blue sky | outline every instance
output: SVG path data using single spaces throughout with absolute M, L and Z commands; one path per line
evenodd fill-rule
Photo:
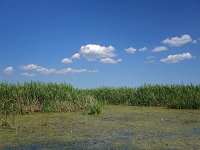
M 21 82 L 33 80 L 37 80 L 47 82 L 66 82 L 81 88 L 87 88 L 103 86 L 139 86 L 145 83 L 150 84 L 177 84 L 182 83 L 187 84 L 189 83 L 200 84 L 200 29 L 200 0 L 175 0 L 171 1 L 167 0 L 113 0 L 27 0 L 0 0 L 0 82 Z

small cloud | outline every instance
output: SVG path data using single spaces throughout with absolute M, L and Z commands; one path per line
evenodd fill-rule
M 132 54 L 133 54 L 138 50 L 132 47 L 128 47 L 130 48 L 125 49 L 126 52 Z
M 51 74 L 55 72 L 56 70 L 53 68 L 49 69 L 44 67 L 41 67 L 35 70 L 38 72 L 39 72 L 43 74 Z
M 156 57 L 152 56 L 149 56 L 145 58 L 149 60 L 150 59 L 154 59 Z
M 80 59 L 80 54 L 79 53 L 75 53 L 75 54 L 70 57 L 72 58 L 65 58 L 61 60 L 61 63 L 67 64 L 72 63 L 74 62 L 71 60 L 76 59 Z
M 146 60 L 145 63 L 153 63 L 154 62 L 153 58 L 152 60 Z
M 41 66 L 39 66 L 35 64 L 31 64 L 24 66 L 20 66 L 19 69 L 26 70 L 31 70 L 39 68 Z
M 197 40 L 193 40 L 192 43 L 196 44 L 197 42 Z
M 54 72 L 55 71 L 54 67 L 53 69 L 48 69 L 44 67 L 34 64 L 30 64 L 28 65 L 20 66 L 19 69 L 24 70 L 36 70 L 34 71 L 39 72 L 45 74 L 50 74 Z
M 161 62 L 166 63 L 178 63 L 180 61 L 193 58 L 193 57 L 188 51 L 187 53 L 172 55 L 170 55 L 166 58 L 160 59 Z
M 154 58 L 156 57 L 152 56 L 148 56 L 146 59 L 145 63 L 153 63 L 154 62 Z
M 61 60 L 61 63 L 68 64 L 74 62 L 69 58 L 65 58 Z
M 33 77 L 37 75 L 33 73 L 21 73 L 22 76 Z
M 146 51 L 148 49 L 145 47 L 141 48 L 140 47 L 139 51 L 142 52 Z
M 98 72 L 98 70 L 93 70 L 83 69 L 79 69 L 67 68 L 63 68 L 65 69 L 57 70 L 53 73 L 58 74 L 64 74 L 75 73 L 79 73 L 90 72 L 91 73 Z
M 106 58 L 102 59 L 99 61 L 105 64 L 116 64 L 122 61 L 121 59 L 113 60 L 115 59 L 109 58 Z
M 71 59 L 80 59 L 80 54 L 79 53 L 75 53 L 75 54 L 71 56 Z
M 176 37 L 168 38 L 162 41 L 163 44 L 167 44 L 171 46 L 181 46 L 189 42 L 192 42 L 192 39 L 190 35 L 183 35 L 179 38 L 180 37 Z
M 153 50 L 153 52 L 157 52 L 166 51 L 167 49 L 167 47 L 163 46 L 158 46 L 160 47 L 155 47 Z
M 88 73 L 96 73 L 100 71 L 96 69 L 97 70 L 87 70 Z
M 11 75 L 14 71 L 14 70 L 12 66 L 10 66 L 6 68 L 2 71 L 6 74 L 9 75 Z

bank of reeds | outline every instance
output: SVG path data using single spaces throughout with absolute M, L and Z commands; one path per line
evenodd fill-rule
M 104 104 L 124 105 L 145 106 L 158 106 L 176 109 L 200 109 L 200 85 L 144 85 L 139 87 L 133 88 L 124 87 L 118 88 L 113 88 L 103 87 L 95 89 L 91 89 L 83 90 L 75 88 L 69 84 L 63 83 L 59 84 L 55 83 L 29 82 L 14 84 L 6 83 L 0 83 L 0 114 L 8 114 L 12 113 L 17 114 L 22 114 L 36 112 L 58 112 L 75 111 L 83 109 L 87 109 L 95 105 Z
M 124 87 L 118 88 L 110 88 L 104 87 L 96 89 L 92 89 L 86 91 L 100 102 L 104 103 L 105 104 L 123 105 L 146 106 L 158 106 L 170 108 L 175 109 L 200 109 L 200 85 L 195 85 L 189 84 L 191 85 L 144 85 L 139 87 L 133 88 Z
M 82 90 L 77 89 L 68 84 L 64 83 L 60 84 L 53 83 L 31 82 L 26 82 L 28 83 L 19 84 L 15 84 L 1 83 L 0 86 L 0 113 L 3 114 L 15 113 L 16 114 L 22 114 L 36 112 L 57 112 L 76 111 L 82 109 L 86 109 L 93 105 L 97 103 L 93 97 L 85 94 Z

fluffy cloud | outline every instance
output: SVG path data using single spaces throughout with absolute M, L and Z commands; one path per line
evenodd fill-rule
M 31 70 L 39 68 L 40 66 L 34 64 L 30 64 L 25 66 L 20 66 L 19 68 L 23 70 Z
M 76 59 L 80 59 L 80 54 L 79 53 L 75 53 L 75 54 L 70 57 L 72 58 L 65 58 L 61 60 L 61 63 L 67 64 L 72 63 L 74 62 L 71 60 Z
M 75 73 L 90 72 L 98 72 L 98 70 L 92 70 L 84 69 L 80 69 L 66 68 L 58 70 L 54 68 L 49 69 L 35 64 L 30 64 L 28 65 L 19 67 L 20 69 L 25 70 L 33 70 L 40 73 L 48 75 L 49 74 L 62 74 Z M 28 75 L 27 72 L 26 74 L 22 74 L 24 75 Z
M 87 44 L 89 45 L 81 46 L 80 51 L 80 55 L 84 56 L 87 60 L 91 61 L 100 60 L 106 58 L 111 58 L 115 57 L 114 50 L 115 52 L 115 48 L 112 46 L 108 46 L 108 47 L 92 44 Z
M 61 63 L 65 64 L 69 64 L 74 62 L 69 58 L 65 58 L 61 60 Z
M 11 75 L 12 74 L 14 70 L 12 66 L 10 66 L 6 68 L 2 71 L 6 74 L 9 75 Z
M 142 52 L 146 51 L 148 49 L 145 47 L 141 48 L 140 47 L 139 51 Z
M 65 58 L 61 60 L 61 63 L 68 64 L 74 62 L 69 58 Z
M 128 53 L 134 54 L 136 51 L 136 49 L 132 47 L 130 47 L 124 50 Z
M 54 72 L 56 70 L 54 69 L 48 69 L 44 67 L 34 64 L 28 64 L 30 65 L 20 66 L 19 69 L 24 70 L 36 70 L 34 71 L 39 72 L 45 74 L 49 74 Z
M 115 64 L 121 62 L 123 60 L 119 59 L 115 60 L 111 58 L 106 58 L 102 59 L 99 61 L 105 64 Z
M 153 52 L 157 52 L 166 51 L 167 49 L 167 47 L 163 46 L 158 46 L 160 47 L 155 47 L 153 50 Z
M 80 54 L 79 53 L 75 53 L 75 54 L 71 56 L 71 59 L 79 59 L 80 58 Z
M 110 63 L 114 64 L 121 61 L 117 60 L 114 60 L 114 59 L 116 56 L 115 52 L 115 48 L 112 46 L 104 46 L 93 44 L 88 44 L 84 46 L 81 46 L 80 51 L 77 53 L 76 53 L 69 58 L 65 58 L 61 60 L 61 63 L 72 63 L 73 61 L 73 59 L 80 59 L 80 57 L 84 57 L 89 61 L 99 61 L 103 63 L 106 62 L 106 63 Z M 111 61 L 106 61 L 106 60 L 110 60 Z
M 187 43 L 192 41 L 192 37 L 191 39 L 190 35 L 183 35 L 179 38 L 180 37 L 174 37 L 170 38 L 172 39 L 168 38 L 162 41 L 163 44 L 167 44 L 171 46 L 181 46 Z
M 22 76 L 33 77 L 37 75 L 33 73 L 21 73 Z
M 170 55 L 166 58 L 160 59 L 161 62 L 168 63 L 176 63 L 180 61 L 193 58 L 193 57 L 188 51 L 187 53 L 172 55 Z

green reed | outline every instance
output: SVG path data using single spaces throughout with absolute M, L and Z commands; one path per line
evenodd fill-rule
M 138 87 L 133 88 L 125 87 L 116 88 L 108 87 L 104 87 L 93 89 L 82 90 L 65 83 L 58 84 L 56 83 L 49 83 L 35 82 L 31 82 L 19 83 L 15 84 L 5 83 L 0 83 L 0 114 L 4 114 L 6 116 L 10 114 L 21 114 L 37 112 L 60 112 L 75 111 L 85 109 L 95 108 L 95 105 L 104 105 L 108 104 L 119 105 L 151 106 L 158 106 L 176 109 L 200 109 L 200 85 L 191 85 L 193 84 L 185 85 L 145 85 Z

